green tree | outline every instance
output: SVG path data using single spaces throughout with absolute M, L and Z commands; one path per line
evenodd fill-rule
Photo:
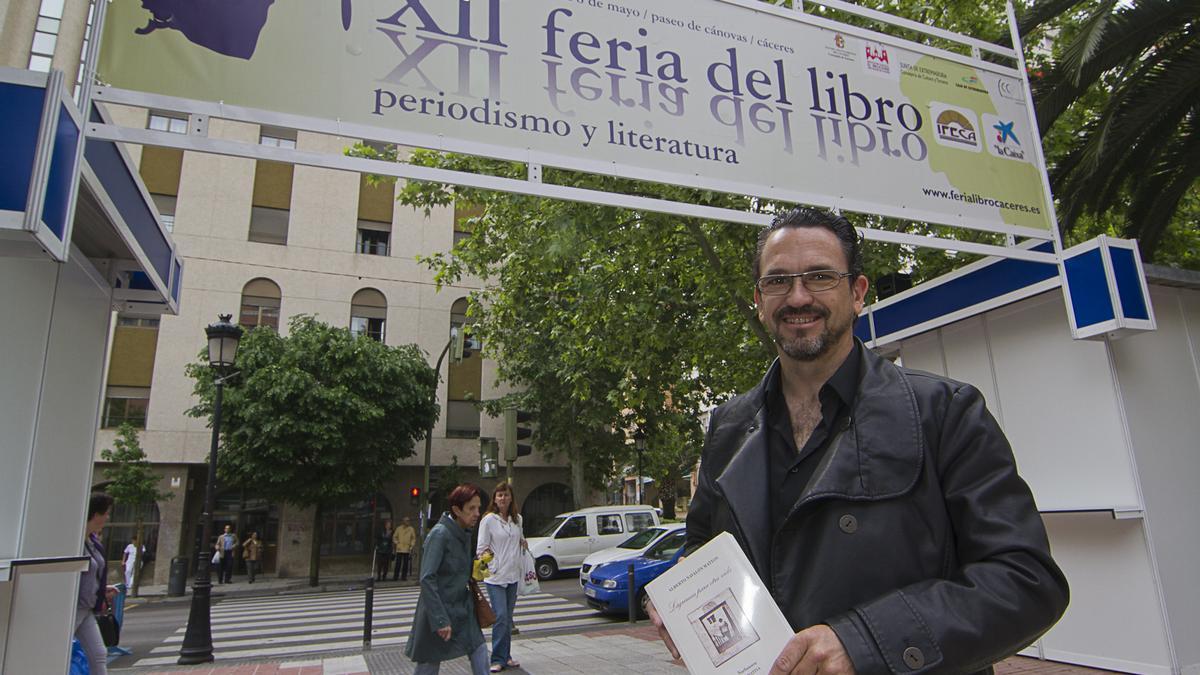
M 1054 56 L 1043 69 L 1034 70 L 1032 80 L 1041 133 L 1061 138 L 1062 151 L 1050 155 L 1052 188 L 1059 202 L 1060 225 L 1064 233 L 1116 229 L 1119 236 L 1138 238 L 1144 260 L 1159 261 L 1160 250 L 1167 247 L 1161 262 L 1194 264 L 1194 256 L 1178 256 L 1172 244 L 1195 240 L 1197 180 L 1200 175 L 1200 0 L 1087 1 L 1042 0 L 1028 11 L 1022 27 L 1029 32 L 1056 23 Z
M 112 464 L 103 470 L 104 478 L 110 482 L 106 489 L 116 502 L 132 506 L 135 514 L 135 541 L 133 585 L 129 592 L 135 597 L 139 594 L 143 549 L 145 543 L 144 520 L 142 507 L 173 498 L 174 494 L 157 490 L 158 479 L 140 444 L 137 429 L 127 421 L 119 427 L 111 449 L 102 449 L 100 458 Z
M 437 376 L 418 348 L 412 345 L 392 347 L 303 315 L 292 319 L 286 337 L 263 327 L 249 331 L 242 340 L 237 357 L 238 376 L 229 378 L 224 393 L 218 472 L 221 481 L 238 486 L 251 486 L 267 498 L 315 509 L 310 564 L 310 584 L 318 584 L 321 519 L 324 510 L 378 490 L 399 461 L 414 454 L 414 445 L 437 420 L 436 388 Z M 186 367 L 187 374 L 195 380 L 194 391 L 200 402 L 188 412 L 194 417 L 210 417 L 215 385 L 205 358 Z

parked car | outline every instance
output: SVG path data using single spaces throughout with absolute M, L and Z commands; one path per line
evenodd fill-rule
M 628 578 L 628 565 L 634 564 L 634 585 L 633 594 L 639 615 L 644 617 L 647 597 L 644 591 L 645 585 L 675 565 L 683 555 L 686 536 L 686 529 L 678 529 L 669 533 L 649 548 L 643 556 L 634 559 L 609 562 L 592 569 L 588 583 L 583 586 L 588 605 L 602 612 L 623 614 L 628 612 L 629 589 Z
M 685 523 L 664 523 L 664 524 L 646 529 L 636 533 L 615 547 L 602 550 L 592 554 L 585 558 L 582 564 L 580 574 L 580 586 L 585 586 L 590 577 L 590 570 L 604 563 L 620 560 L 626 560 L 642 556 L 652 546 L 668 534 L 685 527 Z
M 615 546 L 632 534 L 660 524 L 659 516 L 652 507 L 635 505 L 615 505 L 611 506 L 591 507 L 558 515 L 545 527 L 533 537 L 528 538 L 529 550 L 534 558 L 537 575 L 543 580 L 551 578 L 560 571 L 579 568 L 586 557 L 592 553 Z

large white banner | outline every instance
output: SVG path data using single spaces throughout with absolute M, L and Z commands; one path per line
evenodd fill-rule
M 814 24 L 802 14 L 747 0 L 353 0 L 310 2 L 263 0 L 115 0 L 107 11 L 99 78 L 112 86 L 403 131 L 426 147 L 448 147 L 441 139 L 465 140 L 478 154 L 1004 232 L 1046 237 L 1051 223 L 1022 83 L 1013 70 L 943 53 L 856 28 Z

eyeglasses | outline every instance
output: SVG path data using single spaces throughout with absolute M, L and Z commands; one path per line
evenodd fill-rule
M 832 270 L 816 270 L 803 273 L 766 275 L 756 281 L 756 287 L 761 294 L 769 296 L 785 295 L 791 292 L 794 280 L 799 278 L 805 289 L 811 292 L 819 292 L 829 290 L 837 286 L 841 279 L 851 276 L 849 272 L 843 273 Z

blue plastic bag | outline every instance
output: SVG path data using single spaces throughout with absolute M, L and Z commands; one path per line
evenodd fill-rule
M 76 638 L 72 638 L 72 645 L 70 662 L 69 675 L 90 675 L 90 670 L 87 656 L 80 642 Z

